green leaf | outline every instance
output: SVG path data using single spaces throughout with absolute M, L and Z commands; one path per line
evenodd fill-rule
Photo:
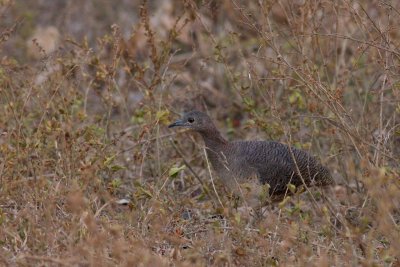
M 292 197 L 288 196 L 284 198 L 278 205 L 280 209 L 284 209 L 282 208 L 285 207 L 288 202 L 289 202 L 291 198 Z
M 143 188 L 144 187 L 140 187 L 138 188 L 140 192 L 148 197 L 152 198 L 153 197 L 152 193 L 148 190 Z
M 161 122 L 163 122 L 167 121 L 169 114 L 170 114 L 168 110 L 161 110 L 157 111 L 156 115 L 156 119 Z
M 105 161 L 103 162 L 104 166 L 108 166 L 109 165 L 115 160 L 116 156 L 117 155 L 114 155 L 110 157 L 106 157 Z
M 290 192 L 294 194 L 296 191 L 296 186 L 290 183 L 287 185 L 287 186 Z
M 178 173 L 186 168 L 185 164 L 184 166 L 183 164 L 182 166 L 178 167 L 177 166 L 173 167 L 169 170 L 169 176 L 171 177 L 175 177 Z
M 237 224 L 240 224 L 241 220 L 241 216 L 239 212 L 235 214 L 234 218 Z
M 117 171 L 125 169 L 127 169 L 123 166 L 117 165 L 113 165 L 109 168 L 113 171 Z
M 112 188 L 116 188 L 115 189 L 120 187 L 122 184 L 122 183 L 121 179 L 117 178 L 115 180 L 114 178 L 111 182 L 111 183 Z

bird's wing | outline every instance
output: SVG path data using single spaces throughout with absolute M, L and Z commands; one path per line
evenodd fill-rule
M 247 142 L 238 142 L 237 148 L 238 147 L 237 155 L 238 160 L 250 167 L 259 175 L 259 181 L 263 184 L 268 183 L 271 188 L 271 192 L 286 190 L 286 185 L 291 182 L 291 178 L 295 176 L 291 156 L 286 146 L 282 144 L 274 142 L 258 141 L 249 141 Z

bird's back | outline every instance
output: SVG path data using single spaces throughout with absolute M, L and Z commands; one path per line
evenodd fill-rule
M 320 186 L 332 183 L 332 179 L 328 170 L 306 151 L 297 149 L 278 142 L 268 141 L 236 141 L 229 144 L 226 153 L 229 158 L 229 164 L 234 174 L 238 174 L 239 178 L 243 178 L 247 175 L 254 173 L 258 176 L 260 183 L 269 183 L 271 193 L 276 194 L 284 193 L 289 183 L 299 186 L 304 183 L 307 185 L 316 185 Z

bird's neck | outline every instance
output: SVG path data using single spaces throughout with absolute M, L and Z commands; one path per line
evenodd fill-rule
M 200 133 L 202 136 L 204 141 L 207 148 L 214 150 L 219 150 L 226 146 L 228 143 L 228 141 L 222 137 L 218 130 L 214 129 L 206 132 L 200 132 Z
M 226 150 L 229 144 L 229 142 L 221 136 L 221 135 L 215 128 L 215 131 L 209 131 L 205 133 L 201 133 L 205 143 L 207 155 L 209 160 L 210 160 L 211 164 L 216 171 L 225 169 L 226 161 L 227 163 L 226 156 Z

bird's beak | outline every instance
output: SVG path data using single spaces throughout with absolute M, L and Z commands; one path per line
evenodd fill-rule
M 178 120 L 168 126 L 168 128 L 178 127 L 180 126 L 184 126 L 186 125 L 184 121 L 182 120 Z

